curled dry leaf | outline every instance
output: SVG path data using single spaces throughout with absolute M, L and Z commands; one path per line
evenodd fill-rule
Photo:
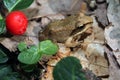
M 120 66 L 120 56 L 119 58 L 120 54 L 120 22 L 119 24 L 120 20 L 120 14 L 119 16 L 120 12 L 120 5 L 119 0 L 108 0 L 109 6 L 108 4 L 108 9 L 107 13 L 108 12 L 107 14 L 109 22 L 111 22 L 111 26 L 110 24 L 109 26 L 105 28 L 105 33 L 104 33 L 107 44 L 111 49 L 110 51 L 108 47 L 106 48 L 105 49 L 110 65 L 109 68 L 109 74 L 110 72 L 109 80 L 119 80 L 120 72 L 119 74 L 120 70 L 120 69 L 118 65 L 116 64 L 119 64 Z
M 119 58 L 120 54 L 120 26 L 119 28 L 120 24 L 119 21 L 120 23 L 120 14 L 119 16 L 120 12 L 120 7 L 119 3 L 120 5 L 119 0 L 111 0 L 107 2 L 109 3 L 108 7 L 108 11 L 107 15 L 109 20 L 112 24 L 105 29 L 105 34 L 104 32 L 106 40 L 107 43 L 113 51 L 114 56 L 116 57 L 117 61 L 119 64 L 120 66 L 120 56 Z
M 89 44 L 87 48 L 87 55 L 86 53 L 87 57 L 88 61 L 89 59 L 90 64 L 89 69 L 93 71 L 96 75 L 101 76 L 108 75 L 108 65 L 107 61 L 104 56 L 104 50 L 103 46 L 102 46 L 99 44 Z
M 74 53 L 70 55 L 77 57 L 79 60 L 80 58 L 81 63 L 84 69 L 85 68 L 89 68 L 87 69 L 92 70 L 92 72 L 96 74 L 98 76 L 104 76 L 108 75 L 108 65 L 107 61 L 104 56 L 104 48 L 101 44 L 97 44 L 91 43 L 87 45 L 86 50 L 84 50 L 80 49 L 74 52 L 72 52 Z
M 119 26 L 114 27 L 112 26 L 107 26 L 109 27 L 105 29 L 105 34 L 104 32 L 105 38 L 106 40 L 108 45 L 115 51 L 119 50 L 118 51 L 120 50 L 120 42 L 119 44 L 120 40 L 119 37 L 120 32 L 118 31 L 120 30 L 119 27 Z
M 54 80 L 52 75 L 53 69 L 55 67 L 49 66 L 47 66 L 47 71 L 42 77 L 40 80 Z
M 85 51 L 81 49 L 79 49 L 77 50 L 71 54 L 71 56 L 77 57 L 80 61 L 81 64 L 84 69 L 89 67 L 89 62 L 87 58 L 85 56 Z
M 113 53 L 109 48 L 105 47 L 105 51 L 107 55 L 109 62 L 109 80 L 119 80 L 120 73 L 120 69 L 113 55 Z
M 15 42 L 15 41 L 8 38 L 5 38 L 2 42 L 1 40 L 1 44 L 5 46 L 5 47 L 11 51 L 15 51 L 16 50 L 17 42 Z M 9 44 L 9 45 L 8 46 L 8 44 Z
M 105 28 L 109 23 L 107 17 L 107 5 L 106 1 L 101 2 L 103 3 L 97 3 L 97 9 L 95 11 L 95 15 L 99 23 L 103 25 L 104 27 L 102 28 Z M 101 14 L 102 14 L 102 15 L 101 16 Z

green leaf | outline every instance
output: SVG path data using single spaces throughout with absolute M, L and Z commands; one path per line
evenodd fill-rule
M 13 10 L 18 10 L 26 8 L 30 6 L 34 0 L 3 0 L 4 4 L 8 10 L 9 12 Z
M 19 10 L 24 9 L 28 7 L 32 4 L 34 0 L 21 0 L 21 2 L 16 5 L 13 10 Z
M 18 56 L 18 60 L 22 63 L 27 64 L 33 64 L 37 63 L 40 59 L 41 58 L 41 54 L 38 53 L 38 48 L 35 46 L 31 46 L 30 48 L 26 50 L 21 52 Z
M 56 53 L 58 50 L 58 46 L 50 41 L 51 40 L 46 40 L 39 43 L 39 53 L 42 54 L 52 55 Z
M 8 61 L 8 58 L 6 54 L 0 49 L 0 63 L 4 63 Z
M 27 49 L 27 45 L 23 42 L 20 42 L 18 45 L 18 47 L 19 51 L 23 51 Z
M 2 65 L 1 67 L 0 65 L 0 78 L 2 78 L 2 77 L 7 75 L 8 74 L 12 72 L 12 71 L 11 67 L 6 65 Z
M 56 65 L 53 70 L 53 74 L 54 80 L 86 80 L 85 75 L 82 70 L 82 67 L 80 63 L 79 59 L 78 59 L 74 57 L 70 56 L 71 57 L 67 57 L 60 60 Z
M 31 72 L 35 69 L 36 65 L 32 64 L 34 65 L 22 64 L 21 63 L 21 68 L 26 72 Z
M 4 4 L 8 10 L 9 12 L 13 10 L 17 4 L 21 2 L 21 0 L 3 0 Z
M 4 80 L 22 80 L 19 78 L 14 77 L 14 75 L 8 75 L 10 76 L 5 76 L 1 79 Z
M 0 20 L 4 19 L 3 18 L 0 13 Z
M 2 18 L 0 21 L 0 34 L 4 33 L 6 29 L 5 26 L 5 22 Z
M 21 80 L 20 77 L 20 75 L 16 72 L 12 72 L 10 73 L 5 76 L 3 76 L 2 80 Z

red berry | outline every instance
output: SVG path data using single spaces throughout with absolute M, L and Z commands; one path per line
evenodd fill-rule
M 28 23 L 27 17 L 26 16 L 23 12 L 19 11 L 14 11 L 10 13 L 9 13 L 6 18 L 6 25 L 7 31 L 14 35 L 21 35 L 25 33 Z

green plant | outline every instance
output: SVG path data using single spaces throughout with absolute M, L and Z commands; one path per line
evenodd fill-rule
M 23 20 L 24 16 L 24 14 L 18 11 L 19 10 L 24 9 L 28 7 L 32 4 L 34 0 L 0 0 L 0 7 L 1 7 L 0 9 L 4 8 L 3 9 L 6 11 L 4 12 L 0 12 L 0 35 L 4 34 L 5 32 L 6 34 L 6 25 L 8 30 L 8 28 L 10 28 L 9 32 L 15 35 L 19 33 L 18 32 L 19 32 L 21 28 L 22 30 L 24 26 L 25 29 L 26 29 L 27 23 L 27 19 Z M 16 71 L 17 65 L 15 65 L 19 63 L 18 62 L 16 59 L 16 54 L 11 54 L 11 52 L 7 51 L 4 47 L 4 49 L 1 48 L 1 44 L 0 47 L 0 80 L 21 80 L 21 76 L 20 78 L 21 75 L 17 72 Z M 18 24 L 14 21 L 17 21 L 13 18 L 16 16 L 16 12 L 15 12 L 17 9 L 17 12 L 21 17 L 22 18 L 18 18 L 23 21 L 22 26 L 21 24 L 21 27 L 19 23 L 19 28 L 18 28 Z M 7 19 L 5 14 L 9 14 L 9 16 L 7 16 Z M 26 30 L 23 30 L 22 33 L 19 34 L 21 34 L 25 33 L 23 32 Z M 24 22 L 26 24 L 23 26 Z M 17 28 L 15 29 L 15 28 L 17 24 Z M 16 29 L 17 30 L 18 30 L 18 31 L 17 33 Z M 3 51 L 5 50 L 8 52 Z M 12 23 L 12 27 L 11 25 Z
M 4 52 L 5 50 L 1 48 L 1 45 L 0 48 L 0 80 L 20 80 L 20 74 L 16 72 L 13 71 L 11 65 L 12 65 L 14 64 L 9 65 L 9 60 L 10 60 L 6 52 Z
M 4 63 L 8 61 L 8 58 L 6 54 L 0 49 L 0 63 Z
M 12 11 L 24 9 L 28 7 L 32 4 L 34 0 L 3 0 L 5 6 L 8 10 L 10 13 Z
M 53 73 L 54 80 L 86 80 L 86 78 L 85 74 L 82 70 L 82 67 L 80 63 L 79 59 L 75 58 L 76 57 L 68 56 L 70 57 L 66 57 L 62 59 L 58 62 L 54 68 Z
M 0 34 L 2 34 L 6 32 L 6 25 L 8 30 L 8 31 L 13 34 L 15 35 L 22 34 L 25 32 L 27 24 L 27 20 L 25 16 L 24 18 L 25 15 L 21 12 L 17 11 L 19 12 L 12 12 L 12 11 L 24 9 L 30 6 L 34 0 L 2 0 L 1 2 L 0 0 L 1 5 L 2 3 L 8 11 L 7 13 L 10 14 L 6 17 L 8 18 L 2 16 L 0 13 Z M 18 22 L 16 22 L 21 20 L 22 22 L 22 24 L 19 24 L 19 27 L 18 24 Z M 17 21 L 14 17 L 18 16 L 19 14 L 20 16 L 21 17 L 17 18 Z M 5 25 L 5 21 L 6 19 L 6 23 Z M 23 28 L 24 26 L 24 30 Z
M 18 45 L 18 49 L 21 51 L 19 55 L 18 54 L 18 59 L 21 63 L 28 64 L 35 64 L 41 59 L 42 55 L 51 55 L 55 54 L 58 50 L 58 49 L 57 45 L 53 43 L 49 40 L 44 40 L 46 41 L 42 41 L 37 45 L 39 46 L 32 46 L 29 48 L 27 48 L 26 44 L 22 42 Z
M 51 55 L 55 54 L 58 50 L 58 46 L 49 40 L 46 40 L 41 42 L 36 46 L 31 46 L 28 48 L 26 44 L 23 42 L 19 43 L 18 48 L 20 52 L 18 55 L 15 52 L 14 54 L 9 52 L 10 51 L 6 52 L 7 50 L 3 48 L 2 49 L 0 45 L 0 80 L 21 80 L 21 74 L 17 72 L 16 71 L 16 70 L 22 73 L 24 73 L 28 74 L 24 76 L 28 78 L 26 79 L 30 80 L 28 79 L 31 78 L 26 76 L 29 75 L 34 75 L 40 74 L 40 72 L 41 68 L 39 67 L 38 67 L 37 63 L 42 57 L 42 55 Z M 18 65 L 20 69 L 17 69 Z M 37 75 L 39 76 L 41 75 Z M 34 74 L 31 74 L 32 73 Z

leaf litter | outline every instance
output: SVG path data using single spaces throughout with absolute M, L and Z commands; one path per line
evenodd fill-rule
M 84 4 L 88 5 L 87 6 L 84 11 L 87 13 L 84 13 L 92 17 L 93 19 L 93 23 L 92 27 L 88 32 L 92 33 L 84 39 L 81 44 L 81 45 L 71 49 L 71 48 L 65 46 L 64 43 L 57 43 L 59 47 L 59 50 L 56 55 L 49 58 L 47 64 L 45 71 L 42 74 L 41 80 L 53 80 L 52 73 L 53 69 L 57 62 L 63 58 L 64 57 L 70 56 L 74 56 L 80 59 L 82 65 L 85 70 L 90 70 L 94 75 L 98 76 L 103 80 L 119 80 L 120 70 L 119 65 L 120 65 L 119 48 L 120 50 L 119 41 L 120 43 L 119 38 L 119 18 L 120 20 L 119 13 L 120 9 L 119 4 L 120 3 L 119 0 L 96 0 L 96 8 L 91 10 L 91 9 L 88 4 L 89 0 L 41 0 L 35 0 L 33 4 L 26 10 L 23 10 L 27 15 L 29 19 L 29 26 L 25 35 L 19 36 L 13 36 L 9 38 L 4 38 L 1 40 L 1 44 L 3 45 L 11 51 L 16 51 L 17 47 L 17 44 L 22 41 L 23 41 L 29 45 L 38 44 L 39 40 L 38 38 L 39 36 L 39 32 L 44 30 L 45 26 L 52 21 L 65 19 L 67 15 L 70 15 L 77 14 L 80 12 L 81 8 L 84 8 L 85 7 L 80 5 Z M 90 80 L 94 80 L 96 79 L 92 79 Z M 108 3 L 108 7 L 107 5 Z

